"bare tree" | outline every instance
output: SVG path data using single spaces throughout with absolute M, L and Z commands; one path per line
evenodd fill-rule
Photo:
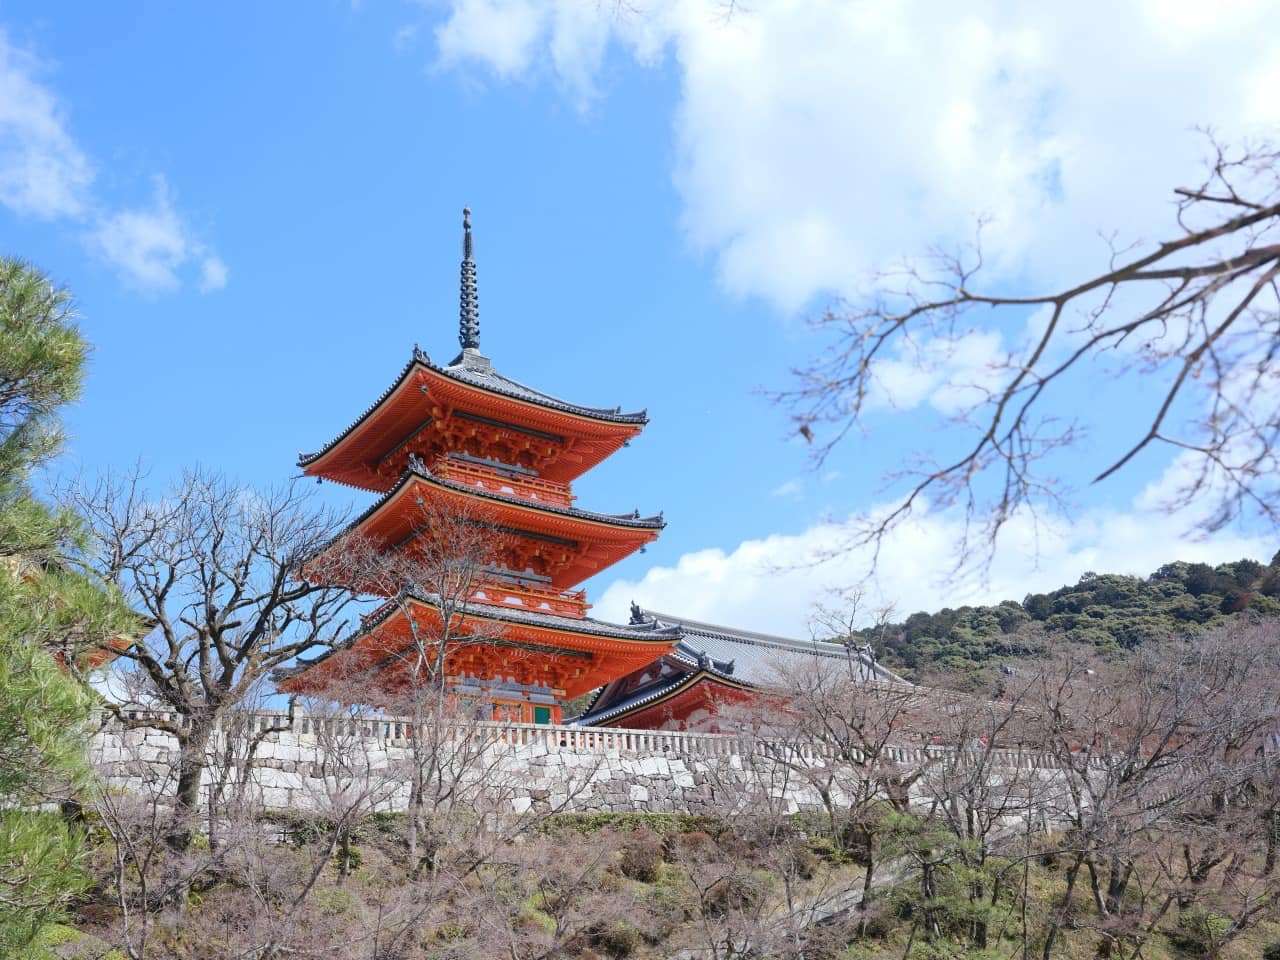
M 1096 469 L 1095 483 L 1111 476 L 1149 448 L 1160 444 L 1184 454 L 1189 472 L 1168 507 L 1211 504 L 1213 509 L 1198 522 L 1205 531 L 1217 530 L 1241 515 L 1258 514 L 1272 524 L 1280 520 L 1280 475 L 1275 439 L 1280 430 L 1280 407 L 1274 400 L 1280 368 L 1275 361 L 1280 328 L 1280 151 L 1266 143 L 1228 152 L 1215 144 L 1204 182 L 1176 190 L 1176 233 L 1163 242 L 1118 246 L 1112 240 L 1109 264 L 1092 277 L 1042 293 L 1006 294 L 982 286 L 987 278 L 980 240 L 956 252 L 936 251 L 922 261 L 878 276 L 865 294 L 828 312 L 815 326 L 831 340 L 825 352 L 795 373 L 795 387 L 777 394 L 821 461 L 874 407 L 887 392 L 883 376 L 904 363 L 920 373 L 951 356 L 965 338 L 978 331 L 1016 329 L 1036 310 L 1034 333 L 970 375 L 973 382 L 949 384 L 970 397 L 954 426 L 967 434 L 958 453 L 944 460 L 925 455 L 895 476 L 906 488 L 896 506 L 853 527 L 853 543 L 878 547 L 888 532 L 925 504 L 962 507 L 967 522 L 957 566 L 989 554 L 1003 525 L 1021 511 L 1062 505 L 1063 484 L 1052 456 L 1079 441 L 1083 428 L 1069 383 L 1074 375 L 1142 376 L 1153 380 L 1149 407 L 1135 406 L 1128 445 Z
M 1047 925 L 1042 956 L 1047 960 L 1083 874 L 1102 940 L 1098 954 L 1106 956 L 1120 936 L 1133 936 L 1134 920 L 1126 894 L 1174 835 L 1188 867 L 1181 879 L 1165 870 L 1177 885 L 1172 899 L 1187 898 L 1215 867 L 1244 871 L 1225 842 L 1232 834 L 1202 828 L 1236 804 L 1245 802 L 1266 761 L 1256 750 L 1280 713 L 1274 626 L 1227 629 L 1195 640 L 1148 645 L 1114 663 L 1068 659 L 1036 680 L 1025 701 L 1033 715 L 1026 734 L 1053 755 L 1062 777 L 1051 816 L 1070 825 L 1064 848 L 1072 856 L 1059 906 Z M 1147 935 L 1171 904 L 1165 903 L 1147 923 Z M 1255 915 L 1245 908 L 1241 922 Z
M 761 746 L 775 762 L 784 762 L 798 781 L 811 787 L 820 799 L 828 821 L 827 830 L 836 843 L 865 865 L 860 909 L 871 903 L 879 857 L 880 822 L 886 810 L 907 811 L 912 787 L 924 773 L 922 765 L 907 759 L 902 749 L 927 744 L 926 725 L 919 723 L 927 716 L 928 692 L 908 685 L 870 680 L 856 650 L 850 648 L 848 661 L 813 658 L 815 662 L 780 671 L 773 691 L 777 699 L 770 717 L 768 735 Z M 822 759 L 816 763 L 810 751 L 816 744 Z
M 393 612 L 405 632 L 387 658 L 371 667 L 357 661 L 341 673 L 342 698 L 378 704 L 409 720 L 411 750 L 408 839 L 411 863 L 419 863 L 419 843 L 427 839 L 427 862 L 431 859 L 430 813 L 457 804 L 465 780 L 472 779 L 491 738 L 475 721 L 489 718 L 490 707 L 484 695 L 468 696 L 461 688 L 464 654 L 501 643 L 501 625 L 474 614 L 484 609 L 475 602 L 486 577 L 499 562 L 508 539 L 488 510 L 438 495 L 425 494 L 419 499 L 414 538 L 395 550 L 365 549 L 349 553 L 347 566 L 365 588 L 391 598 L 369 621 L 387 620 Z M 509 655 L 520 656 L 519 648 L 508 645 Z
M 1034 807 L 1045 800 L 1046 787 L 1029 761 L 1035 748 L 1024 753 L 1024 701 L 1030 682 L 1019 683 L 999 702 L 933 690 L 928 714 L 935 738 L 944 745 L 925 766 L 918 786 L 929 805 L 928 816 L 941 822 L 958 842 L 949 846 L 965 877 L 969 906 L 968 941 L 981 950 L 988 948 L 989 915 L 1010 892 L 1011 877 L 1004 870 L 992 871 L 991 862 L 995 856 L 1008 857 L 1012 868 L 1029 856 L 1025 841 L 1035 818 Z M 1011 826 L 1022 820 L 1024 831 Z
M 69 490 L 66 499 L 89 522 L 94 551 L 87 560 L 157 625 L 141 642 L 118 652 L 121 661 L 140 674 L 152 699 L 177 714 L 177 718 L 146 711 L 131 718 L 114 706 L 120 723 L 164 730 L 177 740 L 178 756 L 170 845 L 179 850 L 189 847 L 196 825 L 211 740 L 218 726 L 271 671 L 311 648 L 333 643 L 346 629 L 344 614 L 355 595 L 339 572 L 309 563 L 342 527 L 338 515 L 314 507 L 301 487 L 292 486 L 261 493 L 237 486 L 217 474 L 198 470 L 188 473 L 162 497 L 149 497 L 138 476 L 104 479 L 96 487 Z

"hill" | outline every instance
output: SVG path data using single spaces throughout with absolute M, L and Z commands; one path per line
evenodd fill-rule
M 1214 567 L 1201 563 L 1171 562 L 1145 577 L 1086 572 L 1077 583 L 1049 593 L 1028 594 L 1022 601 L 1007 600 L 993 606 L 967 606 L 913 614 L 902 621 L 861 630 L 859 640 L 871 643 L 883 663 L 913 679 L 946 675 L 950 685 L 976 685 L 986 674 L 1019 659 L 1040 656 L 1062 642 L 1084 644 L 1101 651 L 1129 649 L 1149 640 L 1193 634 L 1240 616 L 1280 616 L 1280 557 L 1278 553 L 1267 565 L 1248 558 Z

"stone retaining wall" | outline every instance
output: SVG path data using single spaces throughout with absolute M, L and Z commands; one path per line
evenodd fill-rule
M 438 742 L 439 769 L 456 788 L 457 801 L 481 810 L 516 812 L 535 811 L 724 813 L 750 809 L 794 812 L 824 808 L 816 783 L 834 760 L 821 744 L 783 744 L 724 735 L 487 723 L 473 725 L 442 738 L 424 738 L 420 743 Z M 414 757 L 407 722 L 393 718 L 290 718 L 278 712 L 238 715 L 236 736 L 216 736 L 203 789 L 227 799 L 239 789 L 268 810 L 322 811 L 358 801 L 369 809 L 404 810 Z M 99 731 L 92 743 L 92 761 L 109 785 L 139 795 L 171 794 L 176 780 L 176 739 L 156 729 L 127 729 L 112 721 Z M 999 766 L 1035 786 L 1034 793 L 1045 795 L 1061 787 L 1061 777 L 1045 756 L 1000 751 Z M 948 747 L 894 748 L 885 765 L 902 772 L 938 765 L 955 754 Z M 925 803 L 927 781 L 921 778 L 913 789 L 911 800 Z M 245 763 L 248 746 L 255 741 L 251 763 Z

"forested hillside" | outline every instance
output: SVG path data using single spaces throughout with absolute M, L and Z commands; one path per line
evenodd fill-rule
M 1278 553 L 1267 566 L 1250 558 L 1213 567 L 1201 563 L 1169 562 L 1147 577 L 1085 573 L 1076 584 L 1048 593 L 1028 594 L 1021 602 L 1008 600 L 994 606 L 964 606 L 931 613 L 917 612 L 902 621 L 863 630 L 860 639 L 871 642 L 884 663 L 912 678 L 957 671 L 975 681 L 982 674 L 1018 658 L 1040 656 L 1062 643 L 1087 644 L 1102 651 L 1131 648 L 1149 640 L 1191 634 L 1239 616 L 1280 614 L 1280 557 Z

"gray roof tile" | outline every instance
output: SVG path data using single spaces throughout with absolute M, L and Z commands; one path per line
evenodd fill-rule
M 683 670 L 639 689 L 619 699 L 610 697 L 610 692 L 623 678 L 601 689 L 584 714 L 567 722 L 585 725 L 597 725 L 671 694 L 688 685 L 702 672 L 755 687 L 762 687 L 789 671 L 806 669 L 812 665 L 814 658 L 851 663 L 857 681 L 877 680 L 901 683 L 906 682 L 874 661 L 868 652 L 840 644 L 814 640 L 805 641 L 699 622 L 633 606 L 632 628 L 665 633 L 676 630 L 680 638 L 675 649 L 665 658 L 668 663 Z

